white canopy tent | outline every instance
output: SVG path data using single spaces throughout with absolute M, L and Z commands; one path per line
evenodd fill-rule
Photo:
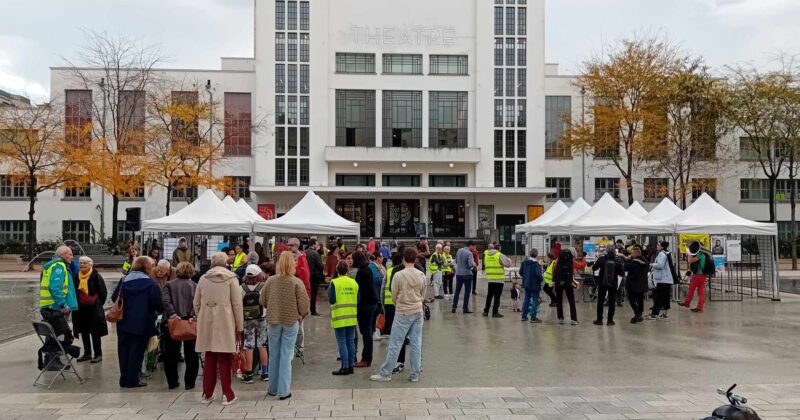
M 536 219 L 527 223 L 518 225 L 515 228 L 515 233 L 531 233 L 535 230 L 537 226 L 550 222 L 556 219 L 570 208 L 560 200 L 556 202 L 549 209 Z
M 543 223 L 539 225 L 534 229 L 531 229 L 530 233 L 551 234 L 556 230 L 560 229 L 579 218 L 592 208 L 582 198 L 578 198 L 569 209 L 553 220 L 547 223 Z
M 669 225 L 649 222 L 632 215 L 607 193 L 588 210 L 573 220 L 558 226 L 553 226 L 551 233 L 589 236 L 594 235 L 615 235 L 621 232 L 630 233 L 654 234 L 659 233 L 671 233 L 672 229 Z
M 756 235 L 777 236 L 777 224 L 752 221 L 739 216 L 731 212 L 717 202 L 704 192 L 695 202 L 682 212 L 665 222 L 673 225 L 676 233 L 737 234 Z
M 240 211 L 235 210 L 222 202 L 213 191 L 207 190 L 194 201 L 174 214 L 156 219 L 142 221 L 142 231 L 180 233 L 251 233 L 253 222 L 241 215 Z
M 645 220 L 658 223 L 665 222 L 673 218 L 682 213 L 683 210 L 674 204 L 670 199 L 665 197 L 657 206 L 646 215 L 642 217 Z
M 297 204 L 284 215 L 273 220 L 267 220 L 255 223 L 254 228 L 255 232 L 293 234 L 309 234 L 355 236 L 360 236 L 360 225 L 345 219 L 337 214 L 319 197 L 310 190 Z
M 222 201 L 227 207 L 241 216 L 253 223 L 264 221 L 267 221 L 259 215 L 243 200 L 237 200 L 230 196 L 226 196 Z
M 647 211 L 638 201 L 634 201 L 634 203 L 629 206 L 627 210 L 630 214 L 636 217 L 640 218 L 644 218 L 648 213 Z
M 236 203 L 243 213 L 245 214 L 255 222 L 267 221 L 262 216 L 258 214 L 255 210 L 243 200 L 240 200 Z

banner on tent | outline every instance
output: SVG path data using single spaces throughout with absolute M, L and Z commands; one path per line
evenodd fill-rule
M 259 215 L 266 220 L 270 220 L 275 219 L 275 204 L 259 204 L 257 210 Z
M 687 245 L 693 241 L 697 241 L 700 242 L 701 246 L 709 251 L 711 248 L 711 240 L 709 234 L 679 234 L 679 241 L 680 251 L 685 253 Z

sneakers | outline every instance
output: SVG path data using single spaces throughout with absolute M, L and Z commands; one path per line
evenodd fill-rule
M 213 396 L 214 395 L 207 397 L 203 395 L 200 401 L 201 404 L 210 404 L 213 400 Z
M 695 308 L 690 310 L 692 311 L 690 312 L 699 313 L 703 313 L 703 309 Z
M 419 382 L 419 376 L 412 376 L 411 378 L 410 376 L 410 381 L 413 382 Z
M 596 325 L 600 326 L 603 325 L 603 321 L 601 320 L 597 320 L 593 321 L 593 324 Z
M 380 331 L 376 329 L 373 335 L 373 341 L 381 341 L 382 339 L 382 335 Z
M 269 377 L 268 373 L 264 373 L 260 375 L 260 379 L 265 382 L 269 381 Z
M 387 382 L 391 381 L 391 377 L 389 376 L 384 376 L 380 374 L 374 374 L 370 376 L 370 380 L 372 381 L 383 382 Z
M 492 316 L 494 318 L 502 318 L 505 316 L 499 313 L 493 313 Z
M 253 377 L 252 373 L 245 373 L 242 377 L 241 382 L 246 384 L 250 384 L 254 383 Z
M 223 397 L 223 400 L 221 404 L 224 406 L 229 406 L 234 404 L 238 402 L 239 400 L 239 398 L 238 397 L 234 397 L 233 399 L 229 401 L 226 397 Z
M 523 317 L 522 319 L 521 317 L 521 322 L 525 322 L 528 321 L 527 317 Z
M 537 324 L 542 323 L 542 320 L 538 318 L 532 318 L 530 321 L 530 323 L 534 323 Z
M 615 321 L 611 320 L 610 320 L 606 322 L 608 326 L 612 326 L 616 325 Z M 575 325 L 574 323 L 573 325 Z
M 687 308 L 691 305 L 684 303 L 686 302 L 678 302 L 678 305 L 683 307 L 687 307 Z
M 571 323 L 572 326 L 574 326 L 578 325 L 578 321 L 574 320 L 572 320 Z
M 658 317 L 663 321 L 669 321 L 670 318 L 669 317 L 667 314 L 662 314 Z
M 392 374 L 396 374 L 402 372 L 404 368 L 404 363 L 397 363 L 395 367 L 392 372 Z
M 659 318 L 651 314 L 643 317 L 643 319 L 649 321 L 656 320 Z
M 565 323 L 564 319 L 559 319 L 558 321 L 560 325 L 563 325 Z

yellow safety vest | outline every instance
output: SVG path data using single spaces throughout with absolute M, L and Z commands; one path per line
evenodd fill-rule
M 64 270 L 65 280 L 62 285 L 62 292 L 66 300 L 70 283 L 69 278 L 69 272 L 65 263 L 60 261 L 53 264 L 49 267 L 43 270 L 40 286 L 40 301 L 39 308 L 49 307 L 55 303 L 49 288 L 51 275 L 54 268 L 59 266 Z
M 446 261 L 446 257 L 442 254 L 436 253 L 434 252 L 430 257 L 428 261 L 428 266 L 427 268 L 428 272 L 434 272 L 438 271 L 443 270 L 438 264 L 434 262 L 434 257 L 438 255 L 438 256 L 442 258 L 443 261 Z
M 505 270 L 501 263 L 501 253 L 499 252 L 489 255 L 488 250 L 484 252 L 484 264 L 486 277 L 488 282 L 504 282 L 505 278 Z
M 240 267 L 246 263 L 247 256 L 245 253 L 241 252 L 242 253 L 237 254 L 235 258 L 233 266 L 233 270 L 234 272 Z
M 331 306 L 331 326 L 334 328 L 341 328 L 357 325 L 357 313 L 358 293 L 359 287 L 357 283 L 353 278 L 346 276 L 342 276 L 331 280 L 334 288 L 336 302 Z
M 543 278 L 544 278 L 544 282 L 549 285 L 553 285 L 554 284 L 553 279 L 553 272 L 556 260 L 553 260 L 548 266 L 544 273 Z
M 453 269 L 450 263 L 453 259 L 451 255 L 444 253 L 446 254 L 441 254 L 443 255 L 444 265 L 441 270 L 444 273 L 452 273 Z
M 123 273 L 127 274 L 130 270 L 132 266 L 132 265 L 127 259 L 123 262 L 122 269 Z
M 387 270 L 386 280 L 386 285 L 384 289 L 384 298 L 383 305 L 394 305 L 391 292 L 391 284 L 393 273 L 395 267 L 393 266 Z

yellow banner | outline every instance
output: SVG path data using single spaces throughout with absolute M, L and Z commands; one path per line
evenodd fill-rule
M 679 244 L 681 252 L 686 253 L 686 249 L 687 245 L 693 241 L 697 241 L 700 242 L 701 246 L 706 249 L 711 249 L 711 240 L 709 234 L 679 234 Z

